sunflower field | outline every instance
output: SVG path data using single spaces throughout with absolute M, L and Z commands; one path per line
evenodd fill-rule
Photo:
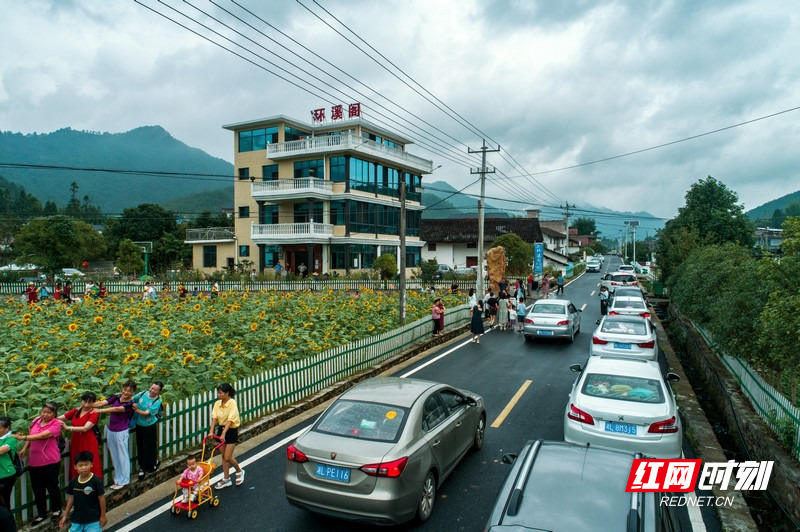
M 166 383 L 164 399 L 169 402 L 213 388 L 220 382 L 230 382 L 262 372 L 274 366 L 389 330 L 397 327 L 398 294 L 361 289 L 358 299 L 345 291 L 259 292 L 221 292 L 217 298 L 202 297 L 181 299 L 167 295 L 156 301 L 144 301 L 125 296 L 110 296 L 104 299 L 88 299 L 79 304 L 66 305 L 62 302 L 47 302 L 31 306 L 17 299 L 7 299 L 0 306 L 0 355 L 3 384 L 0 399 L 0 412 L 12 418 L 14 430 L 24 430 L 46 400 L 55 400 L 62 410 L 79 406 L 81 394 L 90 390 L 102 397 L 119 392 L 123 382 L 132 378 L 143 390 L 155 379 Z M 407 321 L 414 321 L 429 314 L 435 295 L 407 292 Z M 442 296 L 446 307 L 463 303 L 463 296 L 447 294 Z

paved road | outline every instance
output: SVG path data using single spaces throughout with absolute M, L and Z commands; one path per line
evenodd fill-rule
M 430 520 L 418 528 L 398 527 L 403 530 L 450 531 L 478 531 L 483 529 L 498 491 L 510 467 L 499 461 L 504 453 L 518 451 L 527 440 L 535 438 L 563 440 L 563 415 L 569 392 L 576 375 L 568 369 L 571 363 L 582 363 L 587 359 L 592 332 L 599 317 L 599 302 L 596 296 L 599 274 L 586 274 L 567 286 L 565 296 L 584 309 L 582 330 L 573 343 L 538 341 L 534 343 L 525 342 L 521 334 L 491 330 L 478 346 L 466 340 L 445 347 L 395 374 L 444 382 L 476 392 L 484 396 L 488 421 L 491 425 L 526 381 L 531 381 L 525 392 L 501 423 L 487 429 L 484 448 L 467 456 L 439 490 L 436 506 Z M 350 524 L 317 516 L 292 507 L 286 502 L 283 489 L 286 437 L 312 423 L 312 418 L 239 458 L 246 460 L 257 454 L 266 454 L 247 466 L 246 483 L 242 486 L 219 491 L 221 505 L 215 509 L 201 506 L 197 520 L 193 521 L 164 511 L 134 530 L 253 530 L 298 531 L 375 530 L 371 527 Z M 120 531 L 126 524 L 169 502 L 164 500 L 116 527 Z M 608 257 L 603 269 L 616 269 L 619 259 Z M 685 512 L 681 519 L 685 530 L 692 530 Z M 709 531 L 718 529 L 710 515 L 707 524 Z M 433 363 L 428 363 L 437 356 L 450 352 Z M 576 512 L 580 505 L 576 498 Z

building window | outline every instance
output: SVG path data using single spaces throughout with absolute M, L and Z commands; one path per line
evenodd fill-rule
M 406 267 L 414 267 L 418 266 L 421 260 L 421 248 L 417 247 L 412 247 L 406 246 Z
M 238 132 L 238 146 L 239 152 L 245 152 L 266 149 L 266 145 L 278 142 L 278 127 L 270 127 Z
M 303 223 L 310 222 L 308 214 L 308 203 L 296 203 L 294 206 L 294 223 Z M 323 216 L 323 206 L 322 202 L 314 202 L 313 214 L 312 218 L 315 223 L 324 223 Z
M 351 157 L 350 160 L 350 184 L 351 190 L 355 190 L 369 192 L 374 192 L 376 179 L 376 167 L 375 163 L 370 162 Z
M 466 267 L 471 267 L 478 266 L 478 257 L 476 256 L 467 256 L 466 259 Z
M 302 138 L 310 136 L 310 133 L 293 128 L 289 126 L 284 126 L 284 142 L 303 139 Z
M 427 245 L 428 251 L 436 251 L 436 243 L 432 243 L 428 242 Z
M 279 205 L 265 205 L 261 210 L 261 216 L 259 222 L 261 224 L 279 224 Z
M 217 246 L 213 245 L 203 246 L 203 268 L 216 268 L 217 264 Z
M 330 225 L 345 225 L 345 201 L 331 201 L 330 203 L 329 220 Z
M 240 245 L 239 248 L 239 256 L 242 257 L 249 257 L 250 255 L 250 246 L 248 245 Z
M 294 162 L 294 177 L 296 178 L 311 177 L 320 179 L 324 179 L 324 159 L 313 159 L 315 160 L 300 161 Z
M 477 243 L 472 242 L 468 242 L 466 245 L 466 248 L 471 249 L 476 249 L 477 247 Z
M 278 179 L 278 164 L 273 164 L 271 165 L 266 165 L 262 166 L 262 180 L 274 180 Z
M 242 180 L 249 179 L 250 176 L 250 172 L 249 168 L 239 168 L 238 171 L 238 176 L 240 180 Z
M 346 159 L 343 155 L 329 158 L 330 170 L 330 177 L 331 181 L 336 182 L 345 182 L 346 178 Z
M 239 218 L 241 219 L 250 217 L 250 210 L 249 206 L 240 206 L 239 209 Z

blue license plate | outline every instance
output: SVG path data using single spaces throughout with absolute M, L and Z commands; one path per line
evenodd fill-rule
M 553 335 L 553 331 L 541 330 L 540 330 L 536 332 L 539 335 Z
M 624 349 L 631 350 L 631 344 L 623 343 L 616 343 L 616 341 L 613 345 L 615 349 Z
M 341 468 L 341 467 L 322 464 L 317 464 L 316 466 L 315 475 L 318 477 L 333 480 L 344 483 L 349 483 L 350 477 L 350 468 Z
M 636 435 L 636 425 L 628 424 L 627 423 L 609 422 L 605 422 L 605 426 L 604 430 L 608 432 L 619 433 L 623 434 Z

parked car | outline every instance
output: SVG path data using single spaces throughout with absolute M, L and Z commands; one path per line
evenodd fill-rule
M 445 275 L 453 273 L 453 269 L 449 265 L 445 264 L 438 264 L 437 270 L 434 274 L 434 279 L 438 280 L 443 279 Z
M 601 530 L 655 531 L 670 532 L 681 529 L 672 507 L 659 504 L 662 492 L 626 493 L 627 480 L 635 458 L 644 458 L 639 454 L 590 446 L 540 440 L 527 442 L 518 455 L 508 454 L 503 456 L 502 461 L 513 465 L 496 501 L 488 522 L 484 529 L 490 532 L 513 531 L 578 531 Z
M 638 286 L 638 282 L 635 275 L 624 272 L 612 272 L 603 276 L 600 285 L 606 287 L 610 294 L 613 294 L 617 287 L 624 286 Z
M 634 297 L 642 299 L 646 301 L 645 295 L 638 284 L 634 286 L 619 286 L 615 289 L 614 293 L 614 297 Z
M 526 341 L 532 341 L 535 337 L 544 338 L 567 338 L 571 344 L 574 340 L 574 336 L 580 332 L 581 318 L 581 312 L 571 301 L 564 299 L 542 299 L 536 301 L 531 307 L 524 321 L 523 331 Z
M 682 427 L 673 393 L 662 375 L 658 363 L 654 361 L 603 356 L 591 356 L 583 367 L 579 364 L 570 365 L 571 370 L 581 373 L 574 383 L 564 418 L 564 437 L 567 442 L 602 446 L 641 453 L 658 458 L 677 458 L 681 457 Z M 672 382 L 679 380 L 678 374 L 668 373 L 665 379 Z
M 483 398 L 471 392 L 424 380 L 393 378 L 372 378 L 348 390 L 329 406 L 313 426 L 288 447 L 284 487 L 287 499 L 293 505 L 315 512 L 344 519 L 381 524 L 399 524 L 417 517 L 421 521 L 427 520 L 433 509 L 438 488 L 470 449 L 478 450 L 483 446 L 486 418 Z
M 600 253 L 596 253 L 593 257 L 601 262 L 601 264 L 604 263 L 605 257 L 604 255 Z
M 618 272 L 623 272 L 630 273 L 635 275 L 635 268 L 633 265 L 629 264 L 621 264 L 617 269 Z
M 608 310 L 609 315 L 627 315 L 640 316 L 644 318 L 650 318 L 651 314 L 644 299 L 640 296 L 625 296 L 615 293 Z
M 655 328 L 648 319 L 639 316 L 609 315 L 603 317 L 593 335 L 589 353 L 593 356 L 603 355 L 636 358 L 650 360 L 658 360 L 658 351 L 657 334 Z
M 602 263 L 594 258 L 589 258 L 586 263 L 586 272 L 601 272 Z
M 477 269 L 473 267 L 467 267 L 465 268 L 457 268 L 453 270 L 455 274 L 464 277 L 475 277 L 477 274 Z

